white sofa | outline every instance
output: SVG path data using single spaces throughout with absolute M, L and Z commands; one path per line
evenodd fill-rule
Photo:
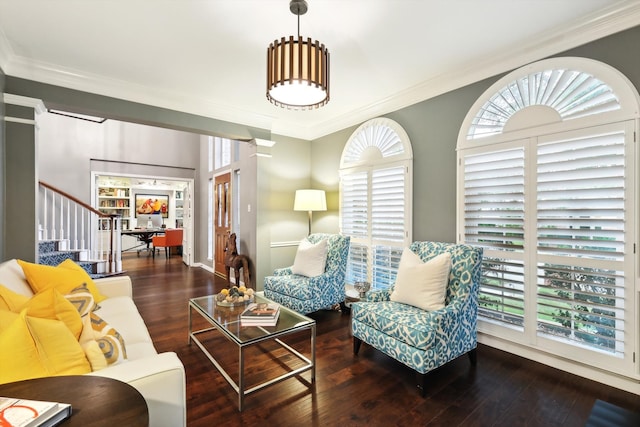
M 87 374 L 118 379 L 131 385 L 139 391 L 148 403 L 150 427 L 177 427 L 186 425 L 186 385 L 184 367 L 175 352 L 157 353 L 145 324 L 132 299 L 132 284 L 129 276 L 115 276 L 110 278 L 96 279 L 94 281 L 99 290 L 107 299 L 101 302 L 97 314 L 120 333 L 124 340 L 127 354 L 127 360 L 100 370 Z M 33 295 L 20 266 L 15 259 L 0 264 L 0 283 L 15 292 L 28 296 Z

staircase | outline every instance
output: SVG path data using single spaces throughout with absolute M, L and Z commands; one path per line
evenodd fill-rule
M 39 235 L 37 263 L 47 265 L 57 265 L 66 259 L 72 259 L 80 265 L 93 277 L 99 277 L 122 273 L 121 249 L 121 216 L 105 214 L 70 195 L 40 180 L 39 191 L 39 211 L 38 215 L 39 227 Z
M 61 249 L 60 246 L 64 247 L 66 242 L 57 240 L 43 240 L 38 242 L 38 256 L 37 263 L 45 265 L 56 266 L 67 259 L 71 259 L 79 265 L 93 278 L 97 278 L 105 276 L 105 274 L 98 272 L 103 269 L 99 267 L 99 263 L 94 261 L 81 261 L 81 252 Z

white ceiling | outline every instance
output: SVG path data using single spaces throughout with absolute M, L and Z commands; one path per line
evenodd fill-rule
M 266 47 L 276 38 L 297 34 L 297 19 L 289 10 L 288 0 L 0 0 L 0 66 L 5 74 L 267 129 L 272 133 L 313 139 L 479 80 L 633 26 L 640 24 L 640 0 L 308 0 L 309 12 L 301 17 L 300 34 L 324 42 L 331 54 L 331 100 L 324 108 L 308 111 L 292 111 L 276 107 L 266 100 Z

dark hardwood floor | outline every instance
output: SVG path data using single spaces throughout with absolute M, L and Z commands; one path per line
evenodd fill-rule
M 584 426 L 596 398 L 640 413 L 640 396 L 591 381 L 479 344 L 477 366 L 472 368 L 467 357 L 462 357 L 429 374 L 426 396 L 422 398 L 417 390 L 414 372 L 365 344 L 357 357 L 353 355 L 348 316 L 336 311 L 320 311 L 311 315 L 317 322 L 317 368 L 315 385 L 308 387 L 309 372 L 252 394 L 245 399 L 245 410 L 239 414 L 236 394 L 196 345 L 187 345 L 187 306 L 189 298 L 216 293 L 226 285 L 225 280 L 202 269 L 186 267 L 177 254 L 168 260 L 161 256 L 154 258 L 127 253 L 122 263 L 133 281 L 134 299 L 149 329 L 158 351 L 175 351 L 186 366 L 188 425 L 194 427 L 254 425 L 285 426 L 506 426 Z M 262 353 L 247 361 L 248 378 L 256 379 L 274 369 L 277 364 Z M 236 346 L 228 346 L 222 338 L 211 338 L 211 350 L 233 369 L 233 359 L 238 356 Z M 308 335 L 291 338 L 298 345 L 308 348 Z

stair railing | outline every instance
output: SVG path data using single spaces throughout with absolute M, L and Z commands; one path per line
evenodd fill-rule
M 96 274 L 110 274 L 122 272 L 121 215 L 107 214 L 100 211 L 69 194 L 43 181 L 39 181 L 39 195 L 40 207 L 38 215 L 39 225 L 39 240 L 53 240 L 57 242 L 58 250 L 78 252 L 79 261 L 87 261 L 94 262 L 97 268 Z

